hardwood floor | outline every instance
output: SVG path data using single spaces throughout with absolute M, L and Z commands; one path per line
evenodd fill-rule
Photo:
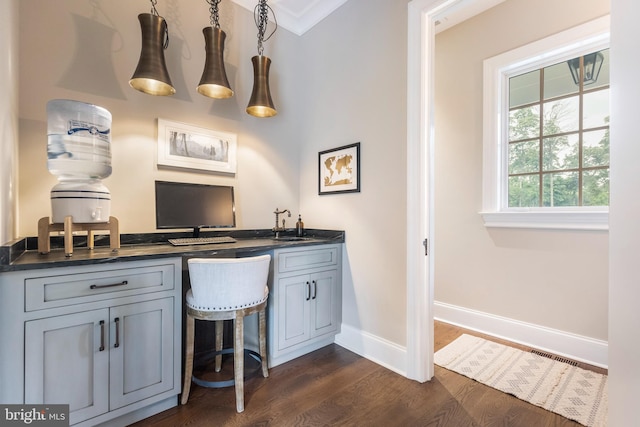
M 475 426 L 519 426 L 526 427 L 559 426 L 581 426 L 579 424 L 437 366 L 432 380 L 423 384 L 410 380 L 336 345 L 331 345 L 307 355 L 271 369 L 269 379 L 256 376 L 245 380 L 245 412 L 236 414 L 234 388 L 207 389 L 193 385 L 188 403 L 171 409 L 135 424 L 136 427 L 151 426 L 165 427 L 188 426 L 430 426 L 456 427 Z M 482 335 L 436 321 L 434 350 L 438 350 L 462 334 Z M 484 336 L 497 342 L 509 343 Z

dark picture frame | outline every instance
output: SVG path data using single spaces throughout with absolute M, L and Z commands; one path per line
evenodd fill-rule
M 360 192 L 361 185 L 360 178 L 360 142 L 347 145 L 322 151 L 318 153 L 318 195 L 342 193 Z

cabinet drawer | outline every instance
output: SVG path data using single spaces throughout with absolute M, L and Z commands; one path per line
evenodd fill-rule
M 324 247 L 319 247 L 311 249 L 298 249 L 294 251 L 282 251 L 277 253 L 278 263 L 278 272 L 281 273 L 305 269 L 311 269 L 319 267 L 335 266 L 339 263 L 338 256 L 339 252 L 337 246 L 328 246 Z
M 114 268 L 57 275 L 49 269 L 47 277 L 25 278 L 25 310 L 30 311 L 51 308 L 97 301 L 112 298 L 123 297 L 145 293 L 169 290 L 175 288 L 175 264 L 159 264 L 128 268 Z M 70 270 L 64 269 L 66 273 Z

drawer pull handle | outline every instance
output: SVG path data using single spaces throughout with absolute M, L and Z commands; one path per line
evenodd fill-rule
M 97 289 L 113 287 L 122 286 L 128 285 L 128 281 L 125 280 L 120 283 L 110 284 L 102 285 L 98 285 L 94 284 L 90 285 L 90 289 Z
M 316 299 L 317 293 L 317 284 L 315 280 L 312 281 L 313 287 L 313 295 L 311 299 Z
M 307 291 L 305 300 L 308 301 L 310 300 L 311 291 L 310 288 L 310 284 L 308 280 L 306 283 L 306 291 Z
M 99 321 L 101 335 L 100 338 L 100 344 L 99 351 L 104 351 L 105 349 L 104 343 L 105 335 L 105 324 L 104 320 L 100 320 L 102 321 Z
M 116 333 L 114 348 L 118 348 L 120 344 L 119 343 L 120 339 L 119 338 L 119 325 L 120 321 L 119 317 L 117 317 L 114 319 L 115 325 L 115 335 Z

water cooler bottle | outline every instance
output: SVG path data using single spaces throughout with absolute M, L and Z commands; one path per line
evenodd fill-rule
M 109 221 L 111 199 L 109 190 L 102 184 L 101 180 L 111 175 L 111 127 L 112 117 L 109 111 L 102 107 L 77 101 L 55 99 L 47 102 L 47 130 L 48 140 L 47 149 L 48 157 L 47 164 L 49 172 L 58 177 L 59 183 L 52 188 L 51 193 L 52 223 L 63 223 L 66 216 L 71 216 L 74 223 L 97 223 Z

